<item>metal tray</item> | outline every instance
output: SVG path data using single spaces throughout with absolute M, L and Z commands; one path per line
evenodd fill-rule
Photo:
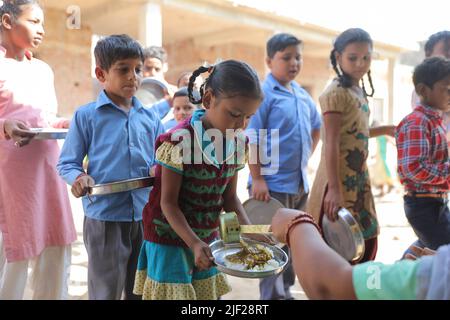
M 58 139 L 65 139 L 68 132 L 68 129 L 64 129 L 44 128 L 30 128 L 29 131 L 36 133 L 37 133 L 35 137 L 33 139 L 39 140 Z
M 166 85 L 162 82 L 154 78 L 150 77 L 148 78 L 144 78 L 141 83 L 140 87 L 137 91 L 135 95 L 144 106 L 150 106 L 163 99 L 165 95 L 168 90 Z
M 352 262 L 359 261 L 364 254 L 365 248 L 365 242 L 360 228 L 358 223 L 349 211 L 345 208 L 341 208 L 338 213 L 338 220 L 331 222 L 326 215 L 323 216 L 322 227 L 325 240 L 327 244 L 348 261 Z
M 142 188 L 153 186 L 154 181 L 154 177 L 145 177 L 143 178 L 137 178 L 119 181 L 110 183 L 102 184 L 98 184 L 93 186 L 88 189 L 88 194 L 97 196 L 98 195 L 104 195 L 116 193 L 129 191 L 137 189 Z
M 268 225 L 272 223 L 272 218 L 278 209 L 284 208 L 283 204 L 277 200 L 272 197 L 269 202 L 259 201 L 253 198 L 250 198 L 244 202 L 243 206 L 252 224 L 261 225 Z
M 242 249 L 241 243 L 234 243 L 226 244 L 221 240 L 219 239 L 210 244 L 210 247 L 215 260 L 215 263 L 218 270 L 229 275 L 244 278 L 263 278 L 277 274 L 283 271 L 288 261 L 288 256 L 281 248 L 267 244 L 248 239 L 243 240 L 250 245 L 259 244 L 264 246 L 272 250 L 274 255 L 274 259 L 279 262 L 279 267 L 272 270 L 266 271 L 246 271 L 233 269 L 226 266 L 224 261 L 226 256 L 233 254 L 237 252 Z

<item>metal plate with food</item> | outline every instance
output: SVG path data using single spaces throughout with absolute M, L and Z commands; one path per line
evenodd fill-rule
M 322 226 L 324 238 L 328 245 L 348 261 L 353 262 L 360 260 L 364 254 L 365 248 L 365 242 L 360 228 L 358 223 L 349 211 L 345 208 L 341 208 L 338 213 L 338 220 L 334 221 L 335 222 L 330 221 L 326 215 L 323 216 Z
M 135 95 L 144 106 L 150 106 L 163 99 L 166 94 L 168 90 L 166 85 L 162 82 L 154 78 L 150 77 L 143 79 L 140 86 Z
M 271 224 L 273 215 L 275 214 L 277 210 L 284 207 L 282 203 L 272 197 L 269 202 L 261 201 L 257 200 L 253 198 L 250 198 L 244 202 L 243 206 L 252 224 L 262 225 L 266 225 Z
M 211 251 L 214 257 L 216 266 L 218 270 L 229 275 L 244 278 L 264 278 L 282 272 L 288 261 L 288 256 L 283 250 L 278 247 L 248 239 L 244 239 L 239 243 L 226 243 L 221 240 L 217 240 L 210 244 Z
M 137 189 L 142 188 L 153 186 L 154 181 L 154 177 L 144 177 L 142 178 L 137 178 L 119 181 L 110 183 L 102 184 L 98 184 L 93 186 L 88 189 L 88 194 L 96 196 L 101 195 L 106 195 L 116 193 L 129 191 Z
M 64 129 L 46 128 L 30 128 L 29 130 L 32 132 L 37 133 L 35 137 L 33 139 L 39 140 L 58 139 L 65 139 L 68 132 L 68 129 Z

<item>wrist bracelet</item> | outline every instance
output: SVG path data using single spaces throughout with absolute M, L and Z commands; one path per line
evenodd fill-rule
M 289 235 L 294 226 L 301 223 L 308 223 L 314 225 L 320 234 L 322 235 L 322 233 L 321 229 L 310 214 L 306 213 L 302 213 L 292 219 L 287 228 L 286 235 L 286 243 L 289 248 L 290 246 Z

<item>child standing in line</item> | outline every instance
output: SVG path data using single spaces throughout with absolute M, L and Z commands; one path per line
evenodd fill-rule
M 245 166 L 246 140 L 241 129 L 245 128 L 249 119 L 256 111 L 262 99 L 262 94 L 258 78 L 254 70 L 242 61 L 226 60 L 211 68 L 201 67 L 193 72 L 189 85 L 189 96 L 192 103 L 197 104 L 202 103 L 205 110 L 196 110 L 192 116 L 174 129 L 159 137 L 156 144 L 156 173 L 155 184 L 147 204 L 144 209 L 144 242 L 141 250 L 135 284 L 135 293 L 152 300 L 185 299 L 217 299 L 231 290 L 224 275 L 214 267 L 209 243 L 218 238 L 219 216 L 222 210 L 236 212 L 241 224 L 250 224 L 236 193 L 238 171 Z M 195 78 L 206 71 L 210 73 L 200 91 L 201 99 L 196 101 L 192 95 Z
M 439 32 L 438 32 L 431 35 L 426 42 L 424 48 L 425 53 L 425 57 L 428 58 L 438 56 L 444 57 L 450 59 L 450 30 L 444 30 Z M 413 111 L 416 106 L 420 104 L 420 98 L 414 89 L 412 94 L 411 105 Z M 444 114 L 444 122 L 448 128 L 450 121 L 450 114 Z
M 175 93 L 172 99 L 173 111 L 174 118 L 164 123 L 164 130 L 168 131 L 192 115 L 193 113 L 199 106 L 194 104 L 190 102 L 189 98 L 188 89 L 187 87 L 182 87 Z M 194 88 L 192 94 L 197 102 L 200 98 L 199 92 L 196 90 Z
M 153 105 L 154 109 L 159 116 L 162 121 L 166 117 L 172 106 L 172 102 L 171 98 L 178 88 L 173 85 L 168 83 L 165 79 L 165 74 L 168 70 L 168 59 L 166 50 L 162 47 L 156 46 L 151 46 L 144 49 L 144 56 L 143 75 L 146 79 L 148 77 L 152 77 L 162 82 L 166 85 L 167 89 L 167 93 L 165 98 L 160 102 Z
M 54 85 L 54 74 L 46 63 L 34 58 L 28 49 L 34 49 L 39 46 L 45 34 L 43 26 L 44 14 L 37 1 L 29 0 L 4 1 L 0 9 L 0 189 L 0 300 L 11 299 L 23 299 L 28 276 L 28 266 L 32 267 L 32 279 L 33 299 L 66 299 L 71 257 L 71 243 L 77 239 L 66 187 L 63 180 L 58 177 L 55 168 L 60 151 L 56 140 L 32 140 L 35 135 L 28 128 L 68 128 L 68 121 L 56 118 L 57 103 Z
M 134 97 L 141 80 L 141 71 L 144 59 L 141 45 L 126 35 L 113 35 L 100 40 L 97 44 L 94 52 L 97 65 L 95 71 L 97 78 L 104 86 L 96 101 L 79 108 L 74 115 L 57 167 L 60 174 L 72 187 L 72 192 L 75 197 L 85 197 L 88 186 L 148 176 L 154 161 L 154 143 L 157 136 L 163 132 L 162 124 L 154 111 L 145 107 Z M 149 194 L 149 187 L 131 191 L 91 197 L 92 202 L 86 197 L 82 199 L 85 215 L 83 231 L 85 244 L 88 255 L 88 286 L 89 300 L 120 300 L 124 291 L 125 300 L 138 298 L 132 293 L 139 250 L 142 243 L 142 211 Z M 86 174 L 82 168 L 83 159 L 88 154 L 89 160 Z
M 330 58 L 338 77 L 329 85 L 319 99 L 323 115 L 324 123 L 322 136 L 324 140 L 321 159 L 312 189 L 307 209 L 320 224 L 324 213 L 332 221 L 337 220 L 337 213 L 341 207 L 347 208 L 358 222 L 365 240 L 365 253 L 360 262 L 374 260 L 377 252 L 377 238 L 379 229 L 370 182 L 367 164 L 369 138 L 387 134 L 393 136 L 395 126 L 384 126 L 369 128 L 369 110 L 367 97 L 372 97 L 374 91 L 370 71 L 373 45 L 370 35 L 361 28 L 347 29 L 336 38 Z M 366 92 L 363 78 L 367 74 L 372 91 L 371 95 Z
M 302 64 L 302 42 L 293 35 L 282 33 L 274 36 L 267 42 L 267 55 L 266 62 L 271 72 L 263 83 L 265 98 L 260 108 L 250 121 L 248 133 L 250 140 L 252 155 L 260 154 L 258 149 L 263 148 L 265 154 L 271 154 L 274 158 L 272 146 L 276 144 L 279 149 L 279 159 L 275 159 L 271 163 L 262 165 L 258 156 L 252 157 L 258 162 L 249 164 L 250 169 L 249 186 L 251 195 L 256 199 L 262 201 L 269 201 L 270 197 L 277 199 L 286 207 L 304 211 L 309 191 L 309 187 L 307 179 L 307 167 L 308 161 L 319 140 L 321 120 L 315 104 L 309 94 L 294 81 L 301 70 Z M 289 289 L 295 282 L 295 275 L 290 264 L 283 273 L 262 279 L 260 283 L 260 295 L 262 300 L 281 299 L 293 299 Z M 275 141 L 272 134 L 265 144 L 259 133 L 261 129 L 278 130 L 279 134 L 279 141 Z
M 404 197 L 404 207 L 407 218 L 419 239 L 415 245 L 422 248 L 426 247 L 435 250 L 442 245 L 450 243 L 450 212 L 448 206 L 448 194 L 450 187 L 450 165 L 446 135 L 446 130 L 443 124 L 442 114 L 450 109 L 450 60 L 442 57 L 435 57 L 427 59 L 414 70 L 413 81 L 421 102 L 414 111 L 404 118 L 397 127 L 396 136 L 398 155 L 398 173 L 406 193 Z

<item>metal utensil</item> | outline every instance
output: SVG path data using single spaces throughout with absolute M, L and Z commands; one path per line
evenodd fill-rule
M 154 181 L 154 177 L 145 177 L 141 178 L 136 178 L 109 183 L 103 184 L 98 184 L 93 186 L 88 189 L 88 194 L 97 196 L 129 191 L 137 189 L 142 188 L 153 186 Z
M 218 270 L 229 275 L 244 278 L 262 278 L 277 274 L 283 271 L 288 261 L 288 256 L 282 249 L 268 244 L 255 241 L 249 239 L 245 239 L 245 242 L 250 245 L 261 245 L 269 249 L 273 252 L 274 258 L 272 258 L 278 262 L 279 266 L 270 270 L 259 271 L 255 270 L 242 270 L 234 269 L 231 267 L 227 267 L 225 263 L 225 259 L 228 255 L 235 254 L 242 249 L 241 243 L 226 243 L 222 240 L 217 240 L 210 244 L 211 251 L 214 258 L 216 266 Z
M 250 198 L 244 202 L 243 206 L 252 224 L 262 225 L 266 225 L 271 224 L 272 217 L 273 217 L 277 210 L 284 207 L 283 204 L 274 198 L 271 198 L 269 202 L 261 201 L 257 200 L 253 198 Z
M 220 231 L 221 239 L 226 243 L 236 243 L 240 242 L 242 232 L 250 234 L 252 233 L 263 234 L 271 234 L 270 229 L 270 225 L 240 225 L 237 216 L 235 212 L 229 212 L 227 213 L 223 213 L 219 216 L 220 222 Z
M 364 254 L 365 246 L 364 238 L 358 223 L 349 211 L 345 208 L 341 208 L 338 213 L 338 218 L 335 222 L 330 221 L 326 215 L 323 216 L 322 227 L 324 237 L 327 244 L 348 261 L 353 262 L 360 260 Z
M 35 137 L 32 139 L 39 140 L 60 139 L 65 139 L 68 132 L 68 129 L 64 129 L 44 128 L 30 128 L 29 131 L 36 133 Z
M 152 77 L 144 78 L 141 83 L 140 87 L 137 91 L 135 95 L 144 106 L 151 106 L 157 102 L 164 98 L 168 90 L 166 85 L 162 82 Z

